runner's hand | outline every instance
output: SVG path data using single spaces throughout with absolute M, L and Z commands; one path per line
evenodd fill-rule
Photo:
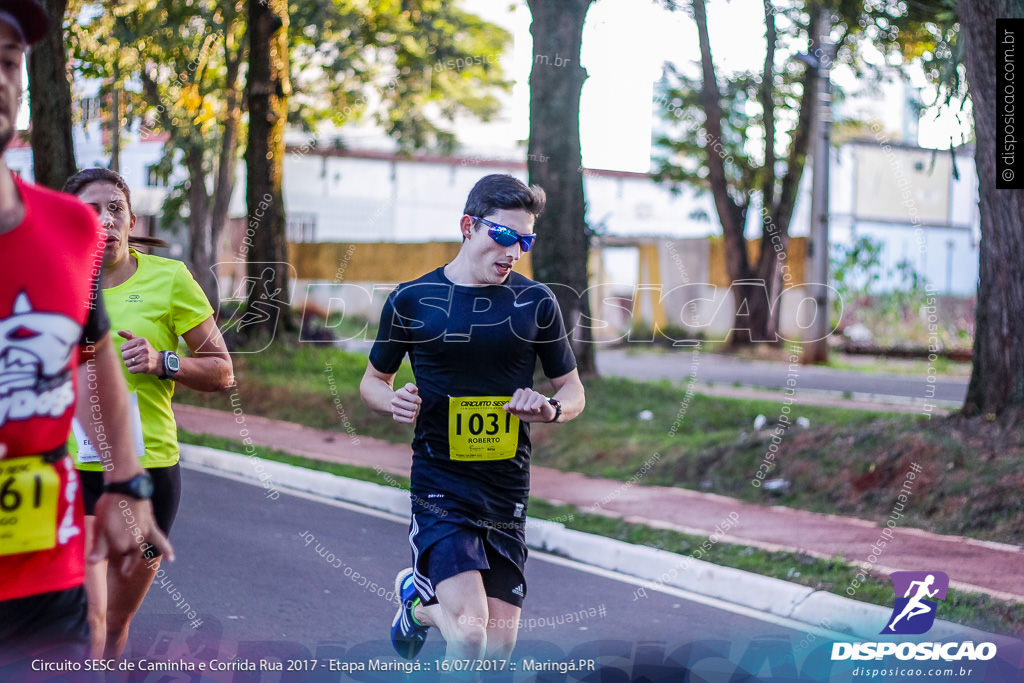
M 391 405 L 393 420 L 400 423 L 414 423 L 418 414 L 422 400 L 418 393 L 418 389 L 413 383 L 407 383 L 405 386 L 397 390 L 392 398 Z
M 155 349 L 145 337 L 136 337 L 131 331 L 121 330 L 117 333 L 127 340 L 120 347 L 122 357 L 130 373 L 135 374 L 152 374 L 159 375 L 163 374 L 163 366 L 160 352 Z
M 553 419 L 556 413 L 555 407 L 550 404 L 546 396 L 532 389 L 520 388 L 515 391 L 510 401 L 503 406 L 506 411 L 514 415 L 524 422 L 547 422 Z
M 108 558 L 112 566 L 118 567 L 124 576 L 130 575 L 146 560 L 143 554 L 148 548 L 147 544 L 154 546 L 170 561 L 174 560 L 173 547 L 155 523 L 151 500 L 140 500 L 118 494 L 106 493 L 99 498 L 95 507 L 95 531 L 94 541 L 88 553 L 88 563 L 96 563 Z

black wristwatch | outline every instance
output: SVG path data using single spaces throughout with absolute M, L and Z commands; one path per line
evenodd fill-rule
M 145 471 L 136 475 L 127 481 L 106 483 L 103 485 L 103 493 L 113 493 L 125 495 L 138 500 L 147 500 L 151 498 L 153 493 L 154 487 L 152 479 L 149 473 Z
M 555 413 L 554 417 L 547 422 L 552 423 L 557 422 L 562 413 L 562 406 L 560 401 L 554 398 L 549 398 L 548 401 L 549 404 L 555 407 Z
M 180 371 L 180 359 L 178 355 L 171 351 L 162 351 L 161 356 L 163 371 L 161 375 L 159 375 L 159 379 L 164 380 L 172 378 Z

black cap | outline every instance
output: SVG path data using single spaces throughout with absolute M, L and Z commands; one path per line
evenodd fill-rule
M 16 21 L 27 44 L 34 44 L 46 35 L 49 27 L 49 18 L 45 9 L 34 0 L 0 0 L 0 20 L 7 21 L 12 17 Z

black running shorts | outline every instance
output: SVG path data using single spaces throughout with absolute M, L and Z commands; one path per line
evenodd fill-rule
M 413 550 L 414 582 L 424 604 L 437 603 L 434 587 L 446 579 L 467 571 L 479 571 L 487 595 L 520 608 L 526 593 L 524 570 L 527 553 L 525 541 L 525 526 L 520 522 L 503 525 L 482 523 L 455 512 L 446 510 L 443 516 L 435 511 L 420 509 L 415 511 L 410 528 L 410 541 Z
M 181 494 L 181 484 L 180 465 L 176 464 L 170 467 L 152 468 L 146 469 L 153 479 L 154 489 L 152 500 L 156 522 L 161 531 L 169 537 L 179 507 Z M 95 515 L 95 505 L 102 493 L 103 485 L 103 472 L 78 470 L 83 488 L 83 498 L 85 514 L 91 516 Z M 154 547 L 146 552 L 147 560 L 160 555 L 159 551 Z

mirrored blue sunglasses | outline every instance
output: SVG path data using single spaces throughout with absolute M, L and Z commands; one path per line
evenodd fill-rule
M 510 246 L 518 242 L 523 253 L 529 252 L 536 238 L 536 234 L 521 234 L 509 227 L 495 223 L 486 219 L 474 216 L 470 216 L 471 219 L 478 221 L 488 226 L 488 235 L 497 243 L 501 246 Z

